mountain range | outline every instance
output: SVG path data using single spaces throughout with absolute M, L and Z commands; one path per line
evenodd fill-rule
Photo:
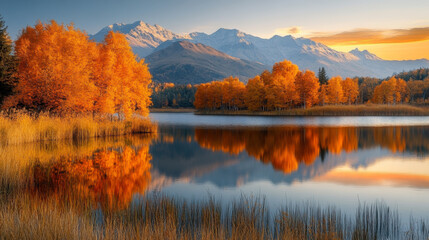
M 174 33 L 158 25 L 151 25 L 141 21 L 130 24 L 115 24 L 107 26 L 91 37 L 96 41 L 102 41 L 105 35 L 111 30 L 124 33 L 133 50 L 139 57 L 146 58 L 155 80 L 160 81 L 181 82 L 190 76 L 200 82 L 204 82 L 223 78 L 224 74 L 238 76 L 242 79 L 253 77 L 256 70 L 265 69 L 270 69 L 274 63 L 287 59 L 298 65 L 300 69 L 307 69 L 317 72 L 319 68 L 324 67 L 330 76 L 339 75 L 343 77 L 365 76 L 383 78 L 390 76 L 395 73 L 429 67 L 429 60 L 425 59 L 396 61 L 384 60 L 365 50 L 361 51 L 357 49 L 347 52 L 337 51 L 325 45 L 306 38 L 296 38 L 290 35 L 282 37 L 277 35 L 267 39 L 244 33 L 236 29 L 226 29 L 222 28 L 211 34 L 196 32 L 182 35 Z M 206 65 L 205 63 L 218 64 L 218 67 Z M 183 49 L 183 45 L 189 46 Z M 177 47 L 182 46 L 181 50 Z
M 232 57 L 213 48 L 199 43 L 194 43 L 187 41 L 175 41 L 161 44 L 154 52 L 146 57 L 145 60 L 149 65 L 150 71 L 156 81 L 161 82 L 173 82 L 177 84 L 189 84 L 187 83 L 197 84 L 219 79 L 225 78 L 229 76 L 235 76 L 244 81 L 251 77 L 255 76 L 261 73 L 267 67 L 262 64 Z

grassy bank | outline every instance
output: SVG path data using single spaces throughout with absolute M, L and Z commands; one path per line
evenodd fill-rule
M 211 111 L 203 110 L 196 111 L 195 114 L 204 115 L 232 115 L 255 116 L 429 116 L 429 108 L 413 106 L 411 105 L 335 105 L 330 105 L 328 106 L 317 106 L 306 109 L 294 109 L 275 111 L 263 111 L 255 112 L 247 110 L 230 111 L 226 110 L 215 110 Z
M 41 141 L 61 140 L 66 139 L 76 141 L 96 137 L 103 137 L 124 135 L 138 133 L 147 133 L 156 131 L 156 125 L 151 123 L 149 119 L 138 118 L 134 118 L 123 121 L 98 117 L 85 116 L 69 117 L 64 117 L 54 116 L 47 114 L 40 114 L 36 115 L 31 113 L 23 112 L 16 112 L 12 113 L 0 113 L 0 144 L 7 145 Z

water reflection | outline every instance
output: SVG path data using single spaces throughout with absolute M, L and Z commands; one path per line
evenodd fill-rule
M 149 152 L 149 144 L 139 145 L 133 145 L 131 139 L 126 139 L 110 146 L 98 149 L 94 151 L 89 155 L 63 155 L 53 158 L 49 161 L 42 162 L 38 161 L 32 165 L 28 171 L 29 176 L 28 185 L 30 192 L 36 193 L 40 196 L 49 198 L 54 197 L 61 201 L 67 199 L 76 202 L 91 202 L 94 206 L 98 205 L 105 209 L 122 209 L 127 207 L 135 194 L 144 194 L 151 180 L 151 156 Z M 151 137 L 146 137 L 140 140 L 147 141 Z
M 251 128 L 219 129 L 195 128 L 195 138 L 201 147 L 209 149 L 213 151 L 221 151 L 227 153 L 236 155 L 244 151 L 256 159 L 266 163 L 270 163 L 275 169 L 283 171 L 286 174 L 296 171 L 300 164 L 311 165 L 320 156 L 321 160 L 324 161 L 327 153 L 338 155 L 343 152 L 347 153 L 355 151 L 359 149 L 366 149 L 378 147 L 387 149 L 393 153 L 406 151 L 413 152 L 423 155 L 427 152 L 429 142 L 429 138 L 425 137 L 428 132 L 429 128 L 425 127 L 383 127 L 367 128 L 345 127 L 308 127 L 289 126 L 285 127 Z
M 73 144 L 52 142 L 35 145 L 11 146 L 1 149 L 4 159 L 0 168 L 0 173 L 12 179 L 14 175 L 24 174 L 30 192 L 49 198 L 65 199 L 87 201 L 107 209 L 124 209 L 131 203 L 136 195 L 141 195 L 155 189 L 187 197 L 191 191 L 197 191 L 200 196 L 207 196 L 207 192 L 224 196 L 229 190 L 246 189 L 253 193 L 263 188 L 269 199 L 284 199 L 278 193 L 298 192 L 303 196 L 316 196 L 323 200 L 323 192 L 349 191 L 348 199 L 367 196 L 370 201 L 375 200 L 381 195 L 385 199 L 396 199 L 407 194 L 415 189 L 426 190 L 419 193 L 424 197 L 429 197 L 429 162 L 425 158 L 429 149 L 429 126 L 383 127 L 337 127 L 303 126 L 226 127 L 161 125 L 157 135 L 124 138 Z M 325 197 L 334 204 L 339 204 L 336 193 Z M 367 189 L 352 189 L 348 186 L 366 187 Z M 397 188 L 387 196 L 390 187 Z M 380 195 L 374 195 L 374 189 L 379 190 Z M 411 207 L 410 200 L 403 200 Z

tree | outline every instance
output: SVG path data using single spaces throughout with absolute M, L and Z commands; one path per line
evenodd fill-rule
M 314 73 L 315 72 L 309 71 L 305 71 L 305 73 L 299 72 L 296 76 L 295 84 L 296 86 L 296 90 L 299 97 L 297 103 L 302 105 L 305 108 L 310 107 L 318 102 L 319 98 L 319 86 L 320 88 L 319 82 Z
M 209 108 L 209 99 L 208 92 L 209 84 L 207 83 L 203 83 L 198 86 L 195 94 L 195 98 L 194 105 L 196 109 L 205 109 Z
M 407 82 L 408 93 L 410 98 L 410 102 L 415 102 L 421 97 L 422 97 L 424 89 L 425 89 L 424 82 L 421 80 L 412 80 L 412 79 Z
M 359 102 L 361 103 L 365 103 L 372 99 L 374 91 L 376 86 L 380 84 L 380 80 L 376 78 L 369 78 L 365 77 L 367 78 L 363 78 L 361 83 L 359 86 Z
M 320 105 L 324 106 L 325 104 L 329 103 L 328 96 L 328 85 L 326 84 L 322 84 L 324 85 L 320 85 L 319 100 Z
M 327 75 L 324 67 L 320 68 L 319 67 L 318 77 L 320 85 L 324 85 L 327 84 L 328 80 L 329 79 Z
M 246 91 L 245 102 L 248 109 L 252 111 L 258 111 L 262 109 L 263 109 L 264 103 L 265 93 L 264 88 L 264 84 L 260 76 L 257 76 L 253 78 L 248 80 L 246 87 Z
M 244 107 L 244 100 L 245 86 L 238 78 L 234 78 L 231 76 L 227 78 L 225 78 L 222 82 L 222 103 L 223 107 L 228 109 L 231 110 L 237 110 Z
M 328 103 L 338 105 L 336 104 L 340 104 L 344 102 L 344 96 L 341 81 L 342 83 L 342 80 L 340 76 L 339 76 L 331 78 L 328 82 L 327 91 L 327 95 Z
M 17 76 L 19 80 L 16 89 L 16 94 L 8 99 L 7 107 L 16 106 L 22 106 L 38 111 L 49 111 L 60 114 L 77 113 L 117 113 L 121 117 L 128 117 L 135 111 L 139 111 L 142 115 L 147 115 L 151 92 L 148 86 L 151 81 L 151 76 L 146 65 L 143 60 L 137 61 L 123 34 L 109 32 L 102 44 L 96 44 L 83 32 L 74 28 L 73 25 L 58 25 L 54 20 L 48 24 L 37 23 L 34 27 L 26 27 L 16 42 L 15 52 L 19 61 Z
M 357 79 L 346 78 L 345 80 L 341 82 L 342 88 L 343 89 L 344 101 L 348 103 L 349 105 L 356 102 L 357 98 L 359 94 L 359 88 L 358 84 Z
M 62 114 L 70 112 L 88 112 L 93 110 L 93 105 L 95 94 L 95 87 L 92 73 L 94 61 L 96 54 L 96 43 L 88 41 L 88 36 L 78 30 L 74 29 L 73 25 L 58 25 L 55 21 L 51 21 L 50 24 L 37 23 L 34 28 L 29 26 L 23 30 L 16 42 L 15 51 L 19 62 L 17 75 L 19 80 L 16 89 L 16 94 L 9 99 L 7 107 L 15 105 L 21 105 L 37 111 L 46 110 Z
M 378 103 L 383 104 L 381 103 L 390 104 L 394 104 L 402 102 L 407 102 L 408 100 L 408 93 L 407 86 L 404 80 L 400 79 L 396 79 L 394 76 L 387 81 L 383 81 L 380 85 L 375 88 L 373 97 L 371 101 L 375 103 Z
M 143 60 L 137 61 L 135 56 L 124 35 L 120 33 L 115 33 L 111 31 L 107 34 L 101 47 L 98 60 L 99 66 L 99 74 L 96 78 L 95 83 L 99 90 L 96 102 L 96 108 L 102 112 L 117 113 L 121 116 L 129 117 L 137 109 L 141 115 L 146 115 L 149 113 L 148 108 L 151 103 L 150 97 L 151 91 L 148 86 L 151 82 L 151 77 L 147 65 Z
M 298 96 L 296 91 L 295 82 L 295 77 L 299 70 L 298 66 L 289 61 L 285 60 L 284 61 L 273 64 L 272 75 L 272 79 L 273 83 L 270 90 L 273 91 L 275 98 L 275 108 L 280 109 L 289 108 L 294 105 L 294 101 L 298 100 Z
M 0 15 L 0 106 L 4 99 L 4 98 L 12 94 L 14 86 L 16 85 L 16 75 L 15 77 L 16 72 L 17 62 L 15 57 L 12 53 L 12 42 L 7 32 L 7 27 L 6 27 L 2 17 Z

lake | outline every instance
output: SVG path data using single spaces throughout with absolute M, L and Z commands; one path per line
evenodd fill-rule
M 158 123 L 158 134 L 149 136 L 144 135 L 94 140 L 76 143 L 49 142 L 7 147 L 2 154 L 4 158 L 0 165 L 4 176 L 22 175 L 31 186 L 30 191 L 56 197 L 65 193 L 78 198 L 85 198 L 107 207 L 127 208 L 146 194 L 157 192 L 180 199 L 197 200 L 213 197 L 224 203 L 244 196 L 264 196 L 268 206 L 274 211 L 286 203 L 306 203 L 337 207 L 346 213 L 353 214 L 359 204 L 370 204 L 380 202 L 398 211 L 404 220 L 410 217 L 429 219 L 429 210 L 427 203 L 429 196 L 429 117 L 285 117 L 201 116 L 190 113 L 151 113 L 150 118 Z

